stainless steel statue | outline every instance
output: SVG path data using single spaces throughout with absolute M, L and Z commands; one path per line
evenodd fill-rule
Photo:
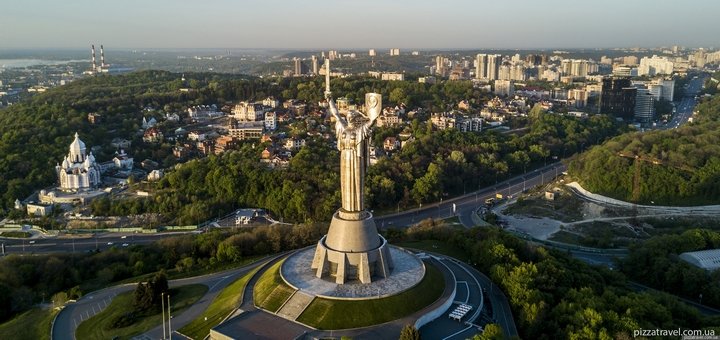
M 357 111 L 348 111 L 345 117 L 341 116 L 334 102 L 330 91 L 326 91 L 325 96 L 329 105 L 329 110 L 336 120 L 335 128 L 337 139 L 337 146 L 340 151 L 341 190 L 342 194 L 342 209 L 348 212 L 358 212 L 364 210 L 363 193 L 365 172 L 368 162 L 368 144 L 367 140 L 371 132 L 371 128 L 380 113 L 382 97 L 378 93 L 366 93 L 366 110 L 367 116 Z
M 325 97 L 328 101 L 330 114 L 334 116 L 336 123 L 335 127 L 337 140 L 337 146 L 340 152 L 340 181 L 342 198 L 341 207 L 334 215 L 327 234 L 318 243 L 311 269 L 316 270 L 316 277 L 333 276 L 336 283 L 342 284 L 349 280 L 358 280 L 363 283 L 370 283 L 374 277 L 388 277 L 393 266 L 386 240 L 378 234 L 372 215 L 364 209 L 364 179 L 368 162 L 368 140 L 373 125 L 382 110 L 382 96 L 376 93 L 367 93 L 365 97 L 365 113 L 350 111 L 343 116 L 337 109 L 330 90 L 330 75 L 329 60 L 326 60 L 326 86 Z

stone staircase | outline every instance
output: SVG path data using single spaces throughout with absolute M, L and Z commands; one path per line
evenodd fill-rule
M 314 296 L 301 291 L 297 290 L 283 305 L 276 314 L 286 319 L 294 321 L 307 307 L 313 300 Z

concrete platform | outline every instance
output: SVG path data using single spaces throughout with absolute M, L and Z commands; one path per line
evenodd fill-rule
M 302 250 L 291 255 L 286 259 L 281 268 L 281 277 L 291 286 L 310 295 L 333 299 L 342 299 L 347 300 L 380 298 L 394 295 L 413 287 L 421 281 L 425 274 L 425 268 L 423 262 L 414 255 L 400 248 L 390 246 L 389 248 L 394 264 L 394 268 L 388 278 L 381 279 L 365 284 L 358 281 L 350 281 L 343 284 L 336 284 L 332 278 L 321 279 L 316 277 L 311 267 L 315 251 L 314 247 Z

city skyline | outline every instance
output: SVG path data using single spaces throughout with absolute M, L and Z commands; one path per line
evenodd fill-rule
M 390 4 L 374 0 L 361 2 L 317 0 L 303 6 L 278 0 L 244 2 L 240 4 L 225 0 L 214 0 L 202 3 L 158 0 L 150 7 L 137 0 L 128 1 L 119 6 L 81 0 L 71 4 L 40 0 L 6 4 L 0 18 L 6 28 L 0 31 L 3 49 L 66 48 L 86 48 L 91 42 L 100 42 L 115 48 L 254 48 L 280 49 L 350 49 L 373 48 L 427 49 L 580 48 L 639 47 L 681 45 L 689 47 L 712 47 L 718 44 L 712 34 L 713 14 L 720 10 L 720 4 L 694 0 L 679 5 L 648 1 L 585 3 L 557 0 L 543 2 L 483 3 L 461 0 L 450 4 L 431 1 L 396 1 Z

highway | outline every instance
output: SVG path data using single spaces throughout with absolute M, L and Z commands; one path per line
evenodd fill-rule
M 5 244 L 5 254 L 18 254 L 25 255 L 45 253 L 79 253 L 88 252 L 96 250 L 105 250 L 115 247 L 121 248 L 131 246 L 137 244 L 148 244 L 167 237 L 178 235 L 183 233 L 172 232 L 151 234 L 144 234 L 106 232 L 90 235 L 86 235 L 80 236 L 72 235 L 57 237 L 44 237 L 28 239 L 6 238 L 0 238 L 0 243 Z
M 659 129 L 668 129 L 677 128 L 681 125 L 686 124 L 692 116 L 697 101 L 694 97 L 700 92 L 707 77 L 707 75 L 702 75 L 690 80 L 686 89 L 685 90 L 685 94 L 681 100 L 676 104 L 675 109 L 676 111 L 670 121 L 660 126 Z
M 472 215 L 476 209 L 485 205 L 485 199 L 493 198 L 500 193 L 503 197 L 514 196 L 526 190 L 538 185 L 550 182 L 567 169 L 561 162 L 555 162 L 541 168 L 499 183 L 495 185 L 458 197 L 440 202 L 422 205 L 422 207 L 405 211 L 398 213 L 375 217 L 376 224 L 379 228 L 402 227 L 413 225 L 427 218 L 442 219 L 458 216 L 462 224 L 467 227 L 472 227 L 476 225 L 472 220 Z

